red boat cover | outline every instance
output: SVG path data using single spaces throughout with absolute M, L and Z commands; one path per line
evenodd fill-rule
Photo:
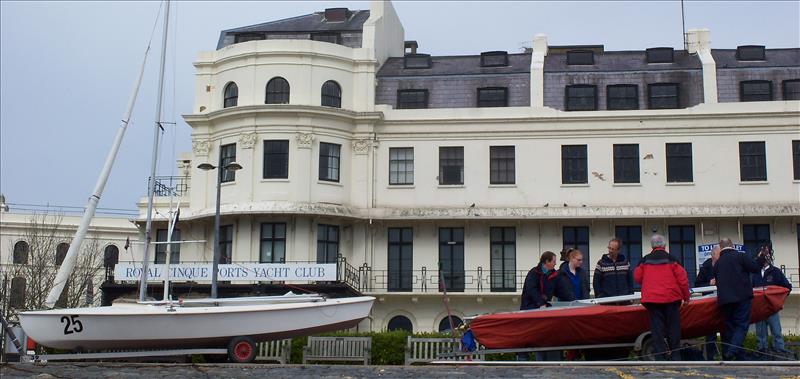
M 476 317 L 469 325 L 477 340 L 487 348 L 495 349 L 617 343 L 632 343 L 642 333 L 650 330 L 648 311 L 640 304 L 623 306 L 603 305 L 594 305 L 489 314 Z M 691 301 L 681 308 L 681 338 L 694 338 L 721 331 L 724 327 L 724 321 L 717 304 L 715 295 Z M 783 287 L 770 286 L 765 288 L 754 289 L 754 297 L 752 305 L 751 322 L 761 321 L 782 309 L 789 290 Z

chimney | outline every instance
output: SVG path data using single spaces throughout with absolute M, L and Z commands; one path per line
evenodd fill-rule
M 342 22 L 347 20 L 348 16 L 348 8 L 326 8 L 325 11 L 325 16 L 326 22 Z
M 417 52 L 418 45 L 417 41 L 404 41 L 404 46 L 405 54 L 416 54 Z

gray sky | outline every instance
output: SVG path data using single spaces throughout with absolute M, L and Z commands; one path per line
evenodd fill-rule
M 159 2 L 25 2 L 1 1 L 0 12 L 0 190 L 11 204 L 84 205 L 94 186 L 122 116 L 159 8 Z M 437 55 L 467 55 L 492 50 L 520 51 L 536 33 L 547 33 L 550 45 L 603 44 L 607 50 L 630 50 L 661 46 L 682 47 L 680 1 L 590 1 L 448 2 L 397 1 L 393 3 L 405 28 L 406 40 L 418 40 L 421 52 Z M 158 175 L 176 175 L 174 162 L 180 152 L 190 151 L 190 129 L 179 116 L 190 112 L 193 103 L 194 73 L 192 63 L 198 52 L 215 49 L 220 30 L 302 15 L 332 7 L 369 9 L 369 2 L 304 1 L 286 2 L 201 2 L 179 1 L 172 11 L 176 19 L 168 60 L 164 110 L 165 120 L 178 123 L 165 135 Z M 763 44 L 769 48 L 800 47 L 800 1 L 695 1 L 685 0 L 686 28 L 710 28 L 713 48 L 731 48 L 746 44 Z M 99 207 L 132 209 L 145 193 L 151 157 L 160 30 L 159 22 L 145 78 L 133 118 Z

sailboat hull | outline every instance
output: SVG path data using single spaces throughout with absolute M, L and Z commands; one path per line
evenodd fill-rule
M 581 305 L 577 306 L 555 307 L 536 310 L 498 313 L 477 316 L 469 324 L 477 340 L 487 348 L 498 349 L 620 343 L 631 343 L 641 334 L 650 330 L 650 322 L 647 310 L 641 305 L 616 306 L 612 305 Z M 722 331 L 724 327 L 724 318 L 720 312 L 715 295 L 709 295 L 692 301 L 681 307 L 681 338 L 695 338 Z M 782 287 L 755 288 L 750 322 L 762 321 L 781 310 L 790 290 Z
M 39 344 L 54 348 L 74 350 L 211 347 L 225 347 L 233 337 L 246 336 L 258 342 L 299 336 L 354 327 L 370 313 L 374 297 L 361 297 L 285 303 L 259 303 L 255 301 L 240 304 L 222 303 L 218 306 L 173 306 L 162 304 L 123 303 L 106 307 L 59 309 L 43 311 L 21 312 L 20 321 L 25 332 Z

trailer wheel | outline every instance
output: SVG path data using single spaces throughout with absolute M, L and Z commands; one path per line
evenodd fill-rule
M 639 360 L 644 361 L 654 361 L 655 359 L 654 353 L 653 338 L 648 335 L 644 339 L 641 344 L 641 349 L 639 353 Z
M 236 363 L 250 363 L 254 361 L 256 354 L 256 347 L 255 343 L 250 337 L 242 336 L 232 338 L 228 346 L 229 361 Z

